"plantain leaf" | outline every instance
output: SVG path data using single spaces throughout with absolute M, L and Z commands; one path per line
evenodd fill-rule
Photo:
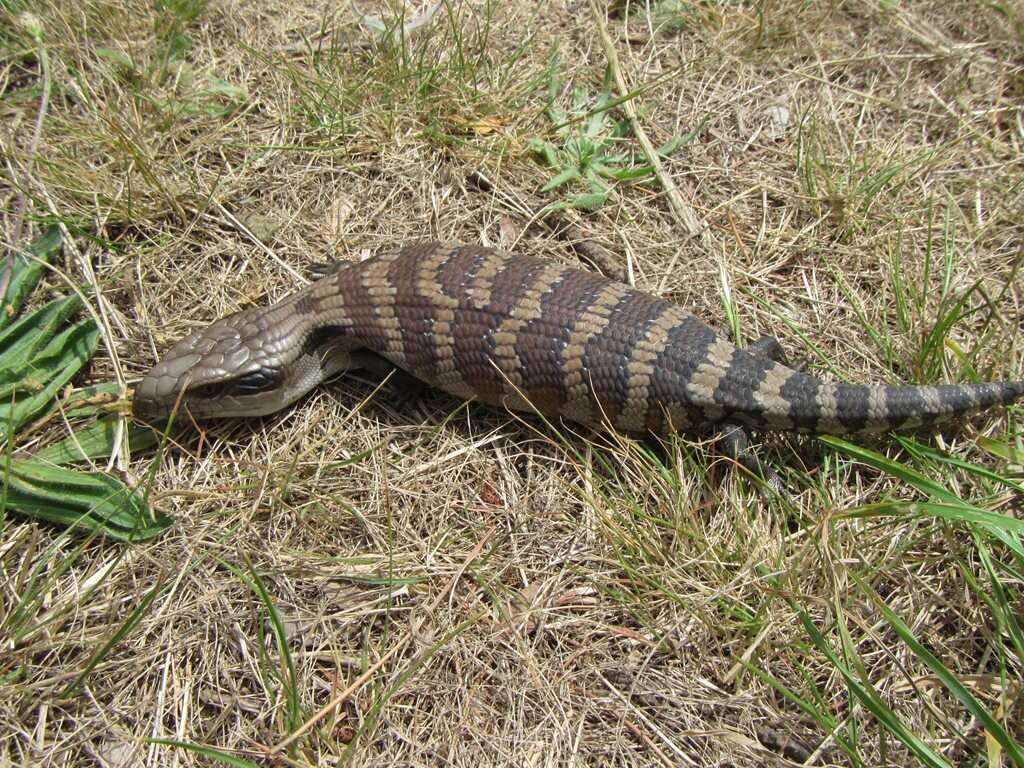
M 60 466 L 87 460 L 93 460 L 107 457 L 113 452 L 116 426 L 116 419 L 110 418 L 100 420 L 57 443 L 37 452 L 34 456 L 35 460 Z M 156 446 L 159 442 L 159 433 L 152 429 L 133 426 L 128 428 L 129 444 L 133 452 L 140 452 Z
M 63 323 L 79 309 L 80 303 L 77 297 L 69 297 L 55 300 L 34 311 L 0 333 L 0 381 L 5 383 L 18 380 L 23 373 L 23 368 L 37 351 L 48 343 Z
M 53 226 L 41 237 L 28 246 L 27 253 L 17 253 L 13 256 L 10 276 L 0 306 L 0 328 L 4 328 L 20 311 L 25 298 L 37 283 L 47 263 L 60 251 L 62 243 L 59 227 Z
M 604 202 L 607 197 L 607 192 L 593 192 L 591 193 L 583 193 L 575 195 L 570 198 L 570 202 L 573 207 L 589 210 L 597 209 Z
M 68 328 L 50 340 L 46 346 L 20 368 L 21 376 L 15 382 L 0 386 L 0 429 L 7 433 L 17 430 L 49 404 L 53 398 L 89 360 L 96 349 L 99 337 L 98 329 L 92 320 L 86 320 Z M 8 367 L 0 361 L 0 368 Z
M 630 181 L 644 178 L 653 175 L 653 168 L 649 165 L 638 166 L 634 167 L 616 168 L 596 163 L 593 167 L 596 172 L 602 176 L 620 181 Z
M 7 506 L 31 516 L 86 531 L 96 531 L 118 540 L 133 542 L 153 538 L 171 525 L 171 519 L 159 512 L 151 516 L 142 497 L 112 476 L 100 473 L 86 473 L 54 466 L 48 466 L 39 461 L 9 458 L 3 466 Z
M 99 342 L 99 329 L 91 319 L 69 324 L 69 319 L 82 305 L 76 296 L 54 300 L 9 324 L 38 280 L 46 261 L 60 250 L 59 230 L 53 229 L 13 259 L 0 316 L 0 429 L 9 441 L 1 468 L 3 484 L 0 490 L 0 517 L 9 508 L 30 516 L 125 541 L 138 541 L 157 535 L 170 524 L 170 519 L 161 514 L 152 515 L 144 498 L 114 477 L 101 473 L 84 473 L 56 465 L 109 454 L 113 448 L 114 428 L 111 421 L 99 422 L 30 459 L 12 458 L 13 436 L 26 423 L 54 404 L 55 396 L 91 358 Z M 97 411 L 97 400 L 87 400 L 117 387 L 109 384 L 91 388 L 66 400 L 65 408 L 78 401 L 84 411 Z M 142 448 L 153 444 L 156 438 L 140 430 L 128 436 Z
M 556 148 L 549 142 L 536 138 L 532 138 L 529 143 L 529 150 L 541 157 L 548 166 L 558 166 L 558 160 Z

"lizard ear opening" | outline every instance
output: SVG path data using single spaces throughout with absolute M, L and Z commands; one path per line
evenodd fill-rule
M 338 325 L 328 325 L 313 329 L 308 335 L 304 344 L 304 352 L 311 353 L 318 351 L 326 345 L 330 345 L 339 337 L 345 334 L 345 327 Z

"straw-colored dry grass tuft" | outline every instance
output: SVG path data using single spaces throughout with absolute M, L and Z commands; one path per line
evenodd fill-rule
M 657 447 L 542 425 L 435 394 L 401 405 L 370 380 L 340 380 L 278 416 L 177 430 L 163 452 L 112 458 L 176 524 L 158 539 L 130 546 L 79 538 L 11 512 L 0 518 L 0 765 L 209 765 L 234 755 L 238 765 L 909 765 L 1014 765 L 1024 747 L 1019 411 L 990 413 L 961 428 L 907 442 L 857 441 L 875 454 L 821 441 L 766 437 L 760 454 L 784 476 L 789 498 L 764 495 L 705 445 L 682 439 Z M 314 262 L 362 255 L 423 238 L 480 242 L 574 263 L 580 237 L 604 246 L 635 284 L 687 305 L 740 342 L 771 332 L 817 373 L 847 380 L 932 382 L 1024 377 L 1020 339 L 1024 183 L 1024 17 L 1013 2 L 615 1 L 594 15 L 588 2 L 449 0 L 429 25 L 406 38 L 374 39 L 348 5 L 211 0 L 8 2 L 0 9 L 1 200 L 5 253 L 57 221 L 69 241 L 60 267 L 104 318 L 102 347 L 84 383 L 139 376 L 172 341 L 220 315 L 287 295 Z M 576 129 L 556 130 L 550 106 L 572 112 L 574 88 L 593 105 L 608 65 L 605 26 L 641 129 L 654 147 L 686 138 L 662 163 L 663 180 L 612 181 L 599 208 L 544 217 L 541 207 L 587 191 L 586 182 L 540 191 L 557 172 L 530 150 L 538 139 L 563 150 Z M 8 450 L 31 451 L 66 434 L 62 421 Z M 618 139 L 627 169 L 646 163 L 636 136 Z M 688 211 L 704 229 L 693 237 L 681 217 Z

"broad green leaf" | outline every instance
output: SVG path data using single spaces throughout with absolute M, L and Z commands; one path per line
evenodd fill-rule
M 597 139 L 605 131 L 608 120 L 607 103 L 607 99 L 603 102 L 599 101 L 595 106 L 593 112 L 588 119 L 584 131 L 584 135 L 591 139 Z
M 119 395 L 120 389 L 119 385 L 115 382 L 110 381 L 75 389 L 66 397 L 60 400 L 60 406 L 66 413 L 81 417 L 109 415 L 114 399 Z M 47 411 L 56 409 L 56 400 L 52 408 Z
M 667 157 L 674 153 L 687 144 L 690 139 L 682 135 L 675 135 L 667 142 L 657 149 L 658 156 Z
M 609 187 L 592 168 L 587 170 L 585 175 L 591 192 L 603 194 L 607 194 Z
M 588 90 L 582 86 L 575 86 L 573 89 L 572 101 L 573 105 L 573 110 L 578 113 L 586 112 L 586 107 L 588 94 Z
M 173 522 L 161 513 L 151 514 L 142 498 L 114 477 L 99 473 L 86 473 L 44 464 L 38 461 L 11 458 L 3 466 L 7 506 L 29 516 L 88 531 L 97 531 L 117 540 L 139 541 L 157 536 Z
M 552 106 L 547 109 L 550 120 L 557 126 L 560 126 L 567 121 L 567 115 L 564 110 L 556 106 Z
M 529 149 L 536 154 L 540 155 L 546 164 L 553 167 L 558 166 L 557 150 L 551 143 L 537 138 L 532 138 L 529 143 Z
M 0 306 L 0 328 L 4 328 L 20 312 L 25 298 L 37 283 L 48 262 L 60 252 L 62 241 L 59 227 L 53 226 L 42 236 L 28 246 L 27 253 L 15 253 L 11 262 L 11 273 Z
M 188 50 L 193 46 L 193 41 L 189 36 L 182 34 L 174 36 L 171 40 L 168 49 L 168 55 L 170 60 L 174 60 L 179 58 Z
M 60 466 L 87 460 L 95 460 L 110 456 L 114 449 L 113 443 L 116 431 L 116 419 L 108 418 L 96 422 L 90 426 L 77 431 L 69 437 L 36 453 L 35 460 Z M 128 431 L 129 444 L 132 452 L 141 452 L 159 444 L 159 434 L 153 429 L 129 426 Z
M 605 166 L 602 164 L 595 164 L 593 167 L 596 172 L 603 176 L 614 179 L 618 181 L 631 181 L 651 176 L 653 172 L 653 168 L 649 165 L 621 168 L 613 168 Z
M 208 84 L 204 90 L 204 93 L 222 97 L 234 102 L 240 102 L 245 101 L 248 96 L 247 92 L 244 88 L 232 84 L 218 77 L 211 76 L 206 79 Z
M 24 375 L 17 384 L 10 384 L 0 390 L 4 396 L 0 400 L 0 429 L 7 433 L 11 428 L 15 431 L 46 407 L 57 393 L 89 360 L 97 347 L 99 336 L 98 330 L 93 320 L 86 320 L 67 329 L 49 342 L 24 369 Z
M 25 374 L 24 368 L 35 354 L 49 343 L 57 331 L 80 307 L 80 303 L 76 296 L 55 300 L 36 310 L 4 330 L 0 334 L 0 383 L 18 382 Z
M 110 61 L 126 69 L 131 70 L 135 69 L 135 65 L 131 58 L 119 51 L 104 47 L 94 48 L 94 52 L 97 57 Z
M 570 202 L 573 207 L 589 210 L 597 208 L 604 203 L 607 197 L 607 192 L 593 192 L 575 195 L 570 198 Z
M 26 250 L 14 256 L 0 311 L 0 429 L 9 441 L 25 423 L 52 406 L 55 396 L 88 361 L 97 347 L 100 333 L 92 319 L 69 325 L 68 320 L 82 305 L 76 296 L 54 300 L 11 323 L 47 263 L 61 248 L 59 229 L 53 228 Z M 157 535 L 171 523 L 165 515 L 151 515 L 143 498 L 114 477 L 100 473 L 85 473 L 58 467 L 36 459 L 11 458 L 13 445 L 8 445 L 2 466 L 3 486 L 0 502 L 3 510 L 11 508 L 24 514 L 90 532 L 99 532 L 118 540 L 135 541 Z M 109 454 L 113 433 L 107 425 L 87 429 L 78 437 L 80 448 L 70 439 L 50 450 L 55 459 L 70 461 L 97 454 L 104 446 Z

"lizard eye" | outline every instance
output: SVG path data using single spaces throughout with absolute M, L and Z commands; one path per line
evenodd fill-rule
M 274 389 L 279 385 L 282 377 L 278 371 L 266 368 L 262 368 L 256 371 L 229 382 L 227 394 L 241 395 L 254 394 Z
M 190 394 L 201 398 L 210 399 L 218 397 L 252 395 L 271 390 L 278 386 L 282 377 L 278 371 L 272 369 L 263 368 L 234 379 L 202 385 L 191 390 Z

